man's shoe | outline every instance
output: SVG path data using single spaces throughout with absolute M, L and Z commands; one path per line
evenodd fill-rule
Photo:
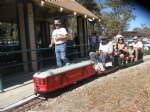
M 61 65 L 57 65 L 58 66 L 55 68 L 59 68 L 63 66 Z
M 66 66 L 70 65 L 70 63 L 66 63 Z
M 91 59 L 90 62 L 91 63 L 93 64 L 94 63 Z

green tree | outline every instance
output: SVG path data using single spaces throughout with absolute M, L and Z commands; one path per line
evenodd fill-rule
M 98 5 L 95 0 L 75 0 L 78 2 L 86 8 L 92 12 L 96 15 L 99 15 L 100 11 L 99 3 Z M 93 30 L 95 31 L 98 30 L 96 31 L 100 30 L 95 28 L 102 28 L 100 26 L 96 27 L 93 25 L 100 25 L 98 24 L 94 24 L 94 21 L 89 22 L 91 21 L 89 21 L 87 25 L 88 29 L 89 36 L 93 31 Z
M 136 32 L 137 31 L 139 31 L 143 29 L 137 27 L 132 30 Z
M 139 32 L 138 33 L 142 36 L 148 38 L 150 37 L 150 24 L 141 24 L 141 26 L 143 27 L 139 28 L 138 27 L 133 29 L 133 31 Z
M 100 18 L 101 22 L 96 24 L 95 25 L 95 29 L 101 32 L 102 33 L 112 33 L 116 34 L 119 31 L 125 31 L 127 30 L 129 26 L 129 22 L 133 19 L 137 18 L 136 17 L 133 13 L 134 7 L 134 2 L 133 2 L 129 0 L 106 0 L 105 2 L 101 0 L 77 0 L 77 1 L 92 12 L 94 13 Z
M 86 8 L 95 14 L 98 14 L 99 12 L 99 7 L 95 0 L 75 0 L 84 6 Z
M 134 20 L 136 16 L 133 13 L 134 7 L 134 3 L 128 0 L 106 0 L 106 2 L 104 3 L 107 8 L 109 8 L 110 12 L 109 13 L 110 16 L 109 17 L 104 15 L 101 15 L 105 17 L 103 18 L 107 18 L 108 21 L 106 22 L 104 23 L 109 25 L 107 25 L 108 27 L 106 28 L 106 32 L 111 32 L 126 31 L 129 25 L 129 23 L 133 18 Z
M 142 32 L 143 36 L 147 38 L 148 37 L 150 37 L 150 24 L 141 24 L 142 28 Z

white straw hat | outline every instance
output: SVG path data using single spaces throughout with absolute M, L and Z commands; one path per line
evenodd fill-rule
M 123 39 L 123 36 L 118 34 L 116 37 L 117 38 L 118 38 L 122 37 Z
M 61 24 L 60 20 L 54 20 L 54 24 Z

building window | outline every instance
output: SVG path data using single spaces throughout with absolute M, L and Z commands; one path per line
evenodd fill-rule
M 0 22 L 0 46 L 3 47 L 15 46 L 19 46 L 18 31 L 17 24 L 8 23 L 2 22 Z

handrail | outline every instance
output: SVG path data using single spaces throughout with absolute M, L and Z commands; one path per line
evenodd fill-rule
M 30 49 L 25 49 L 18 51 L 14 51 L 6 52 L 8 51 L 4 52 L 0 52 L 0 55 L 5 54 L 9 54 L 20 53 L 24 52 L 37 51 L 45 50 L 54 49 L 54 47 L 51 48 L 47 47 L 49 48 L 44 48 Z M 81 44 L 79 45 L 75 45 L 67 46 L 67 48 L 72 47 L 78 47 L 88 45 L 92 45 L 90 44 Z
M 55 47 L 50 48 L 48 47 L 46 48 L 29 49 L 25 49 L 16 51 L 8 51 L 0 52 L 0 71 L 1 75 L 0 80 L 0 91 L 3 92 L 3 87 L 2 85 L 8 77 L 13 77 L 12 78 L 14 77 L 12 76 L 17 77 L 18 75 L 16 74 L 20 73 L 24 74 L 25 72 L 23 72 L 23 65 L 25 65 L 25 63 L 28 67 L 28 65 L 36 62 L 38 67 L 38 68 L 34 70 L 32 69 L 28 71 L 28 73 L 31 73 L 43 70 L 50 68 L 54 68 L 55 58 L 55 53 L 54 48 Z M 78 62 L 82 60 L 83 59 L 87 59 L 90 51 L 91 51 L 91 44 L 83 44 L 77 45 L 73 44 L 75 45 L 67 45 L 67 50 L 66 54 L 69 59 L 70 57 L 69 63 Z M 30 59 L 30 57 L 24 60 L 23 62 L 22 56 L 24 53 L 32 55 L 32 53 L 36 53 L 36 58 Z M 10 72 L 12 74 L 12 75 L 9 76 Z M 82 47 L 83 51 L 80 51 Z M 52 52 L 54 53 L 54 54 L 49 53 Z M 14 48 L 10 49 L 13 50 L 13 49 Z M 19 55 L 19 59 L 18 57 Z M 20 74 L 19 76 L 20 77 Z

